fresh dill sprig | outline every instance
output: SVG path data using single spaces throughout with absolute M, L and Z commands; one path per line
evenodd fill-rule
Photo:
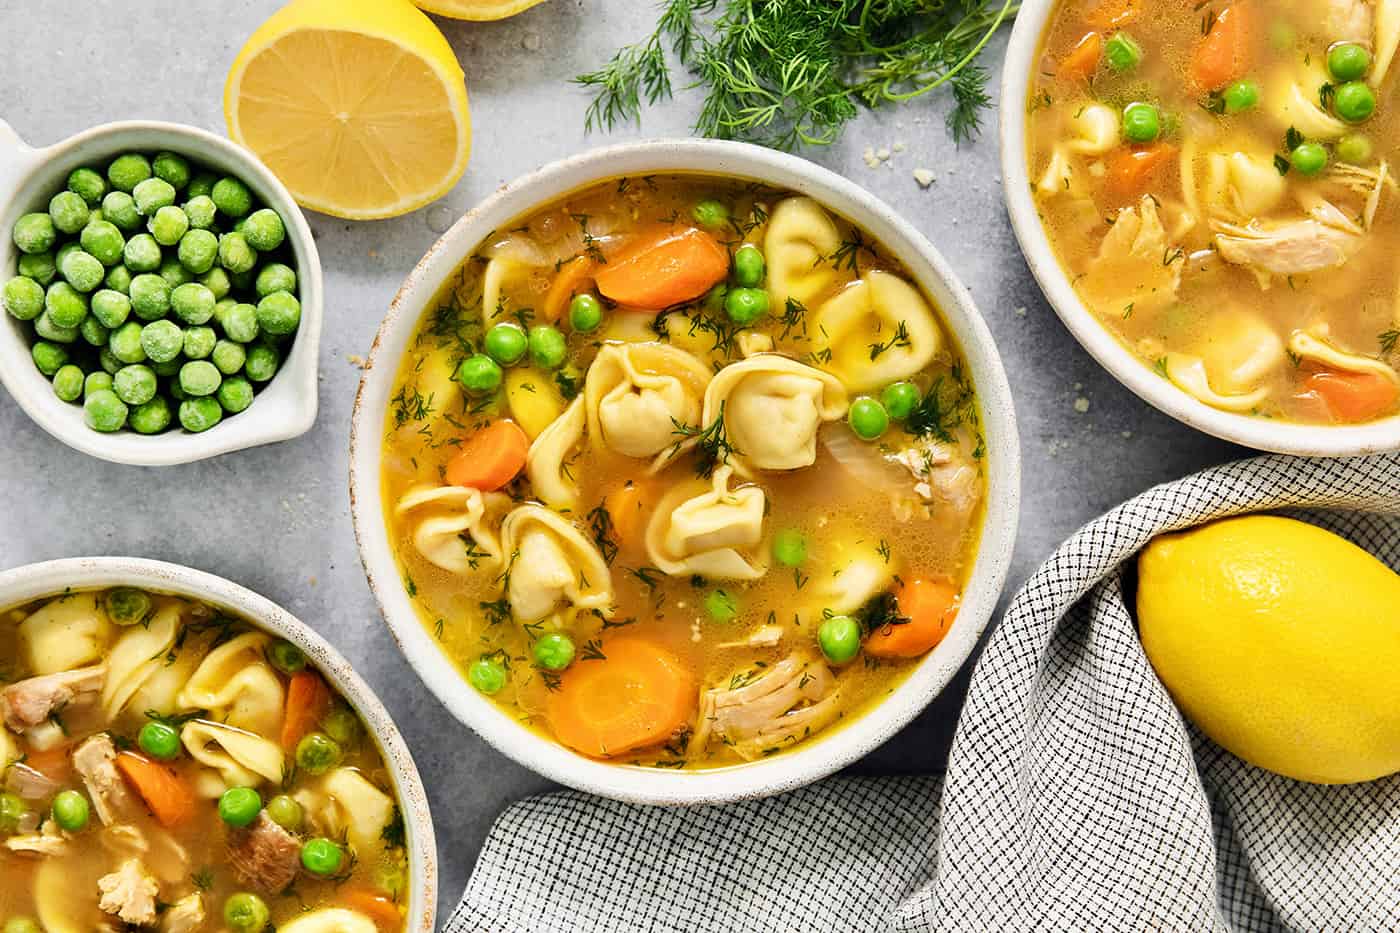
M 672 449 L 677 452 L 686 442 L 693 440 L 697 454 L 696 469 L 697 477 L 709 479 L 717 467 L 726 463 L 733 456 L 742 456 L 742 452 L 729 441 L 725 424 L 725 403 L 721 401 L 715 418 L 709 425 L 702 428 L 681 423 L 673 419 L 674 433 L 682 438 Z

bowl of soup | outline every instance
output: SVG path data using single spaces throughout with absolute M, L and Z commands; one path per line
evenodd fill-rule
M 1391 159 L 1400 131 L 1400 115 L 1389 106 L 1399 32 L 1386 6 L 1355 0 L 1165 2 L 1034 0 L 1021 7 L 1007 53 L 1001 110 L 1003 174 L 1012 222 L 1029 263 L 1052 306 L 1084 347 L 1129 388 L 1157 408 L 1199 429 L 1251 447 L 1301 455 L 1358 455 L 1400 448 L 1400 314 L 1391 256 L 1400 233 L 1400 193 Z
M 784 791 L 843 767 L 890 737 L 933 699 L 967 658 L 998 600 L 1016 527 L 1019 465 L 1014 416 L 997 350 L 967 294 L 930 244 L 892 211 L 855 185 L 801 159 L 740 144 L 686 139 L 630 144 L 566 159 L 508 185 L 459 221 L 411 274 L 380 329 L 359 390 L 352 437 L 352 507 L 363 561 L 387 621 L 414 667 L 450 710 L 506 754 L 560 783 L 617 798 L 654 803 L 716 802 Z
M 57 560 L 0 572 L 0 916 L 7 929 L 86 933 L 96 930 L 229 931 L 291 930 L 295 933 L 430 933 L 435 926 L 436 853 L 426 797 L 411 756 L 384 708 L 343 658 L 311 629 L 266 599 L 224 579 L 176 565 L 124 557 Z

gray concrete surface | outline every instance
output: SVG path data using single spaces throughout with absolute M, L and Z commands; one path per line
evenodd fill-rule
M 550 788 L 548 783 L 504 758 L 451 718 L 422 687 L 383 627 L 364 580 L 352 535 L 346 488 L 349 417 L 359 372 L 349 358 L 366 353 L 380 319 L 400 281 L 450 220 L 514 175 L 610 138 L 584 134 L 582 112 L 587 100 L 567 79 L 603 60 L 618 40 L 641 35 L 653 18 L 648 0 L 551 0 L 513 19 L 495 24 L 442 23 L 465 68 L 473 110 L 475 152 L 467 176 L 439 205 L 392 221 L 354 224 L 312 214 L 326 274 L 326 325 L 321 357 L 321 414 L 313 432 L 295 441 L 159 472 L 112 466 L 70 451 L 32 425 L 0 389 L 0 567 L 66 556 L 125 553 L 180 562 L 230 577 L 283 604 L 336 643 L 380 694 L 407 736 L 430 792 L 442 858 L 442 908 L 453 905 L 493 819 L 512 800 Z M 1021 533 L 1008 595 L 1074 528 L 1148 486 L 1239 455 L 1239 451 L 1179 426 L 1120 387 L 1078 347 L 1040 296 L 1014 241 L 1002 204 L 992 113 L 980 141 L 956 150 L 942 127 L 943 102 L 936 98 L 859 120 L 836 146 L 804 155 L 855 180 L 902 211 L 941 249 L 970 287 L 999 342 L 1018 403 L 1025 472 Z M 243 41 L 280 0 L 0 0 L 0 115 L 33 144 L 46 144 L 97 123 L 124 118 L 163 118 L 222 131 L 221 93 L 226 70 Z M 918 721 L 854 769 L 863 773 L 925 772 L 944 766 L 967 671 Z M 687 97 L 648 114 L 643 128 L 611 137 L 686 134 L 698 100 Z M 863 151 L 904 144 L 882 168 L 868 168 Z M 934 170 L 936 183 L 922 191 L 911 175 L 916 166 Z M 999 63 L 999 43 L 986 57 Z

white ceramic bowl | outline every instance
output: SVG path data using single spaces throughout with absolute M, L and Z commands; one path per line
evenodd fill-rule
M 359 714 L 377 742 L 394 785 L 404 821 L 410 868 L 410 886 L 406 929 L 411 933 L 433 933 L 437 898 L 437 852 L 427 796 L 409 750 L 385 708 L 348 662 L 315 631 L 269 600 L 227 579 L 179 565 L 146 559 L 116 557 L 57 559 L 0 572 L 0 611 L 38 599 L 73 591 L 129 586 L 200 600 L 225 610 L 299 646 L 315 666 Z
M 250 408 L 197 435 L 176 429 L 147 437 L 128 430 L 106 435 L 92 430 L 84 422 L 82 405 L 62 402 L 30 359 L 29 326 L 0 311 L 0 380 L 18 404 L 39 425 L 61 442 L 90 455 L 117 463 L 151 466 L 174 465 L 299 436 L 311 428 L 317 413 L 317 370 L 323 306 L 321 262 L 308 224 L 288 191 L 253 154 L 232 142 L 195 127 L 155 121 L 109 123 L 85 131 L 46 148 L 30 148 L 4 121 L 0 125 L 0 282 L 14 276 L 18 255 L 10 235 L 14 222 L 25 213 L 46 210 L 50 197 L 65 186 L 68 173 L 79 166 L 100 164 L 126 151 L 171 151 L 242 179 L 261 201 L 281 214 L 296 262 L 302 317 L 293 345 L 273 380 L 259 392 Z
M 992 338 L 969 296 L 936 250 L 910 224 L 858 186 L 806 160 L 745 144 L 691 139 L 651 141 L 605 148 L 557 162 L 505 186 L 464 217 L 434 245 L 403 285 L 378 333 L 358 393 L 352 431 L 351 472 L 352 509 L 362 561 L 385 618 L 412 665 L 452 713 L 510 757 L 556 781 L 589 792 L 635 802 L 667 804 L 713 803 L 773 794 L 808 783 L 850 764 L 894 735 L 937 696 L 969 656 L 995 608 L 1009 564 L 1017 525 L 1019 498 L 1019 447 L 1010 390 Z M 670 172 L 702 172 L 758 181 L 810 195 L 876 237 L 909 270 L 936 301 L 966 357 L 978 393 L 987 448 L 989 498 L 981 549 L 959 616 L 949 635 L 893 694 L 855 722 L 774 758 L 719 770 L 668 772 L 588 759 L 528 729 L 470 687 L 424 627 L 410 603 L 387 534 L 381 494 L 380 470 L 386 411 L 400 362 L 425 308 L 440 286 L 492 231 L 569 192 L 617 176 Z
M 1258 449 L 1303 456 L 1357 456 L 1400 449 L 1400 415 L 1364 425 L 1325 426 L 1291 423 L 1222 411 L 1204 403 L 1157 374 L 1123 345 L 1096 317 L 1080 298 L 1055 254 L 1038 215 L 1027 160 L 1027 102 L 1032 79 L 1041 69 L 1038 61 L 1041 37 L 1057 4 L 1056 0 L 1024 0 L 1015 21 L 1004 64 L 1000 108 L 1001 156 L 1004 190 L 1012 225 L 1032 271 L 1051 305 L 1080 344 L 1122 384 L 1159 410 L 1192 427 L 1228 441 Z

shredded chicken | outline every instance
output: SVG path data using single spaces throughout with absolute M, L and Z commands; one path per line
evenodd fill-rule
M 31 678 L 10 685 L 0 692 L 0 710 L 8 727 L 17 732 L 22 732 L 44 724 L 55 714 L 72 704 L 96 701 L 103 687 L 106 674 L 105 664 Z
M 101 910 L 129 924 L 143 926 L 154 924 L 157 918 L 157 897 L 159 893 L 159 885 L 138 859 L 128 859 L 114 872 L 99 879 L 98 886 L 101 897 L 98 905 Z
M 749 673 L 736 674 L 729 682 L 703 691 L 696 725 L 690 744 L 691 753 L 701 752 L 714 737 L 728 745 L 746 760 L 753 760 L 801 740 L 827 726 L 839 713 L 836 679 L 824 662 L 800 652 L 791 655 L 769 668 Z
M 5 847 L 16 854 L 38 857 L 54 857 L 67 855 L 70 848 L 69 840 L 61 831 L 53 820 L 46 820 L 39 832 L 12 836 L 5 840 Z
M 1362 245 L 1361 233 L 1311 218 L 1267 225 L 1255 221 L 1243 226 L 1217 222 L 1212 225 L 1216 232 L 1216 246 L 1221 256 L 1231 263 L 1250 267 L 1259 279 L 1261 287 L 1268 287 L 1272 277 L 1311 273 L 1343 265 Z
M 228 841 L 228 858 L 241 882 L 275 895 L 286 889 L 296 877 L 300 862 L 300 843 L 297 838 L 275 822 L 263 811 L 248 828 L 230 830 Z
M 749 636 L 741 640 L 722 643 L 718 647 L 730 648 L 735 647 L 773 647 L 780 643 L 786 630 L 782 625 L 766 624 L 753 631 Z
M 22 763 L 18 763 L 9 767 L 5 774 L 5 786 L 7 790 L 26 800 L 47 800 L 62 790 L 62 785 L 41 772 Z
M 980 499 L 981 493 L 978 470 L 961 452 L 957 446 L 932 439 L 925 439 L 902 450 L 891 458 L 903 466 L 915 480 L 914 489 L 923 501 L 940 504 L 944 507 L 936 512 L 941 521 L 949 525 L 965 525 Z
M 85 784 L 97 815 L 104 825 L 110 825 L 122 819 L 124 815 L 131 812 L 132 797 L 115 765 L 116 750 L 110 736 L 104 732 L 90 737 L 78 746 L 73 753 L 73 765 Z
M 159 933 L 192 933 L 202 928 L 206 917 L 203 899 L 199 893 L 193 893 L 174 903 L 162 916 Z
M 1128 306 L 1139 312 L 1154 310 L 1172 302 L 1176 297 L 1184 265 L 1184 253 L 1172 246 L 1158 209 L 1157 202 L 1150 196 L 1144 196 L 1135 207 L 1122 208 L 1101 244 L 1099 252 L 1080 281 L 1081 292 L 1096 312 L 1120 318 Z

